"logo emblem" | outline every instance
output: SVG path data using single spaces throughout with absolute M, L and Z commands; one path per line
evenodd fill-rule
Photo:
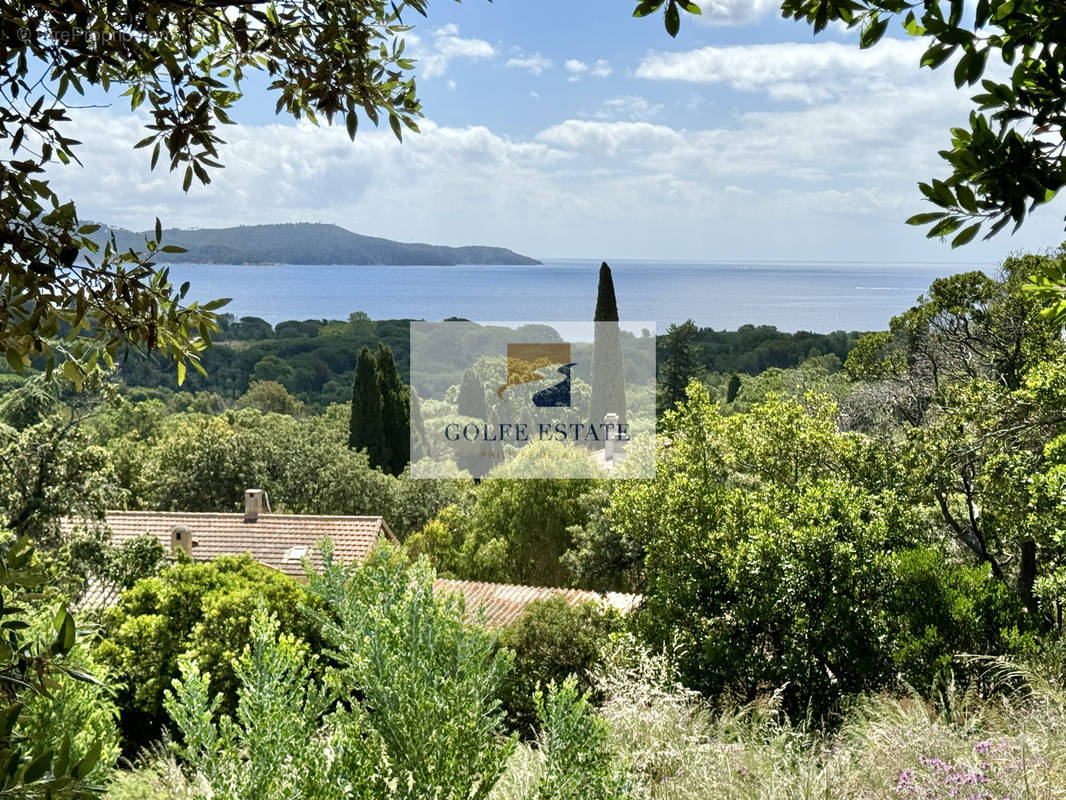
M 563 380 L 558 383 L 537 392 L 532 397 L 533 404 L 538 407 L 569 407 L 571 399 L 571 368 L 577 363 L 570 361 L 570 343 L 509 343 L 507 347 L 507 383 L 497 389 L 497 395 L 502 399 L 504 391 L 510 387 L 543 380 L 550 377 L 551 373 L 547 368 L 558 365 L 554 372 L 563 376 Z

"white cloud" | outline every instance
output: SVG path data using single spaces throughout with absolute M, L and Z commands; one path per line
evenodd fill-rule
M 638 121 L 647 121 L 660 115 L 664 107 L 662 104 L 654 104 L 639 96 L 621 96 L 605 100 L 599 110 L 591 115 L 597 119 L 605 119 L 609 120 L 624 119 Z
M 587 72 L 589 68 L 587 64 L 577 59 L 567 59 L 564 63 L 564 68 L 571 73 L 570 82 L 578 81 L 583 73 Z
M 420 77 L 430 79 L 444 75 L 451 61 L 458 59 L 483 60 L 494 58 L 497 54 L 495 48 L 488 42 L 480 39 L 459 37 L 459 26 L 450 23 L 434 31 L 427 45 L 419 37 L 407 34 L 406 39 L 413 56 L 419 60 L 418 71 Z
M 699 0 L 698 4 L 703 14 L 696 16 L 682 14 L 683 25 L 691 21 L 704 25 L 721 26 L 750 24 L 772 13 L 777 14 L 780 8 L 780 0 Z
M 594 77 L 604 78 L 610 76 L 613 71 L 608 61 L 603 59 L 599 59 L 591 66 L 589 74 Z
M 593 77 L 602 78 L 610 76 L 613 71 L 609 62 L 604 59 L 598 59 L 591 66 L 585 62 L 575 59 L 569 59 L 564 62 L 564 68 L 571 73 L 570 81 L 573 82 L 580 80 L 583 75 L 587 74 Z
M 552 67 L 552 61 L 538 52 L 530 55 L 526 55 L 510 58 L 506 63 L 507 68 L 517 68 L 526 70 L 531 74 L 537 76 L 541 75 L 544 71 Z
M 482 127 L 450 128 L 423 121 L 421 135 L 408 134 L 400 145 L 388 131 L 362 127 L 352 143 L 342 129 L 278 124 L 229 128 L 220 155 L 227 168 L 214 173 L 212 185 L 180 192 L 180 175 L 148 170 L 149 155 L 131 148 L 143 135 L 147 116 L 100 109 L 73 111 L 84 167 L 57 167 L 48 174 L 60 195 L 76 198 L 81 216 L 146 230 L 157 215 L 168 225 L 209 226 L 316 220 L 332 222 L 359 232 L 410 241 L 499 244 L 540 256 L 607 256 L 639 258 L 853 259 L 872 252 L 885 259 L 946 259 L 951 251 L 901 223 L 908 215 L 924 208 L 914 182 L 944 172 L 935 152 L 946 145 L 948 127 L 964 118 L 969 102 L 945 74 L 918 83 L 835 96 L 811 106 L 719 116 L 713 126 L 689 128 L 666 124 L 653 103 L 637 96 L 612 97 L 592 119 L 564 119 L 531 137 L 507 137 Z M 967 251 L 967 257 L 999 258 L 1011 247 L 1039 247 L 1058 240 L 1061 213 L 1052 208 L 1037 213 L 1017 239 L 1000 239 Z M 800 84 L 805 73 L 797 71 L 765 85 Z
M 638 78 L 662 81 L 676 81 L 700 84 L 725 84 L 736 90 L 766 92 L 776 99 L 798 99 L 807 102 L 821 101 L 859 88 L 866 92 L 919 77 L 920 56 L 926 47 L 921 41 L 886 39 L 873 48 L 863 51 L 853 44 L 836 42 L 757 44 L 751 45 L 711 46 L 677 53 L 651 53 L 642 60 L 635 73 Z

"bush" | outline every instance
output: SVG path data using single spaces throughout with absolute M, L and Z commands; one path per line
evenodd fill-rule
M 1027 655 L 1036 649 L 1035 634 L 1018 595 L 1002 581 L 993 577 L 987 564 L 972 566 L 950 564 L 939 550 L 923 548 L 904 551 L 895 557 L 893 588 L 887 603 L 888 616 L 898 627 L 893 659 L 902 678 L 920 691 L 928 691 L 936 679 L 952 667 L 953 656 L 960 653 L 991 655 Z M 962 665 L 954 664 L 955 671 L 961 671 Z
M 529 604 L 524 615 L 501 632 L 499 646 L 510 648 L 515 653 L 513 669 L 503 688 L 502 698 L 511 727 L 525 736 L 530 734 L 536 718 L 533 695 L 550 684 L 560 684 L 569 677 L 573 677 L 579 692 L 586 693 L 592 689 L 592 671 L 599 665 L 601 648 L 609 634 L 621 628 L 621 620 L 615 611 L 604 609 L 590 601 L 571 607 L 564 597 L 558 596 Z
M 144 745 L 155 736 L 164 720 L 162 703 L 165 690 L 178 675 L 181 658 L 194 658 L 204 672 L 210 675 L 211 693 L 220 697 L 220 708 L 230 713 L 235 709 L 237 681 L 232 664 L 248 644 L 249 627 L 253 612 L 261 604 L 275 616 L 283 632 L 317 645 L 317 629 L 299 610 L 310 598 L 305 588 L 294 579 L 263 566 L 246 556 L 223 556 L 206 563 L 183 562 L 166 568 L 158 577 L 141 580 L 122 595 L 117 606 L 105 614 L 106 638 L 97 645 L 97 656 L 113 668 L 125 685 L 118 696 L 123 712 L 123 725 L 128 743 Z

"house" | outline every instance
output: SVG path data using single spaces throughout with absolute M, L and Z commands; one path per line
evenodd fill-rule
M 345 563 L 364 560 L 380 539 L 399 543 L 382 517 L 276 514 L 269 512 L 269 501 L 262 490 L 252 489 L 245 493 L 245 513 L 107 511 L 105 521 L 115 545 L 145 534 L 155 537 L 170 553 L 182 550 L 196 561 L 207 561 L 221 555 L 250 554 L 256 561 L 300 580 L 305 579 L 304 559 L 318 572 L 323 568 L 319 545 L 325 540 L 332 542 L 334 559 Z M 600 602 L 626 614 L 640 604 L 641 596 L 621 593 L 599 594 L 584 590 L 437 579 L 434 584 L 435 591 L 462 594 L 471 619 L 482 609 L 486 626 L 501 627 L 519 618 L 529 603 L 561 594 L 571 606 L 587 601 Z M 82 608 L 102 608 L 116 603 L 120 589 L 96 581 L 89 586 L 78 605 Z M 61 523 L 63 534 L 71 534 L 80 522 L 65 518 Z

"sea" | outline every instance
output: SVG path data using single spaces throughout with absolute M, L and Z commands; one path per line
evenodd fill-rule
M 599 260 L 556 259 L 539 266 L 488 265 L 468 266 L 394 266 L 278 265 L 271 266 L 170 264 L 172 282 L 190 281 L 189 300 L 234 299 L 223 311 L 239 316 L 257 316 L 273 324 L 286 320 L 347 319 L 351 312 L 364 311 L 374 320 L 405 318 L 438 321 L 451 316 L 480 321 L 554 321 L 591 319 L 595 308 Z M 959 264 L 860 262 L 666 262 L 610 261 L 621 320 L 653 321 L 659 333 L 690 318 L 700 326 L 729 331 L 745 324 L 772 325 L 783 331 L 864 331 L 885 329 L 891 318 L 910 308 L 935 279 L 973 268 Z

